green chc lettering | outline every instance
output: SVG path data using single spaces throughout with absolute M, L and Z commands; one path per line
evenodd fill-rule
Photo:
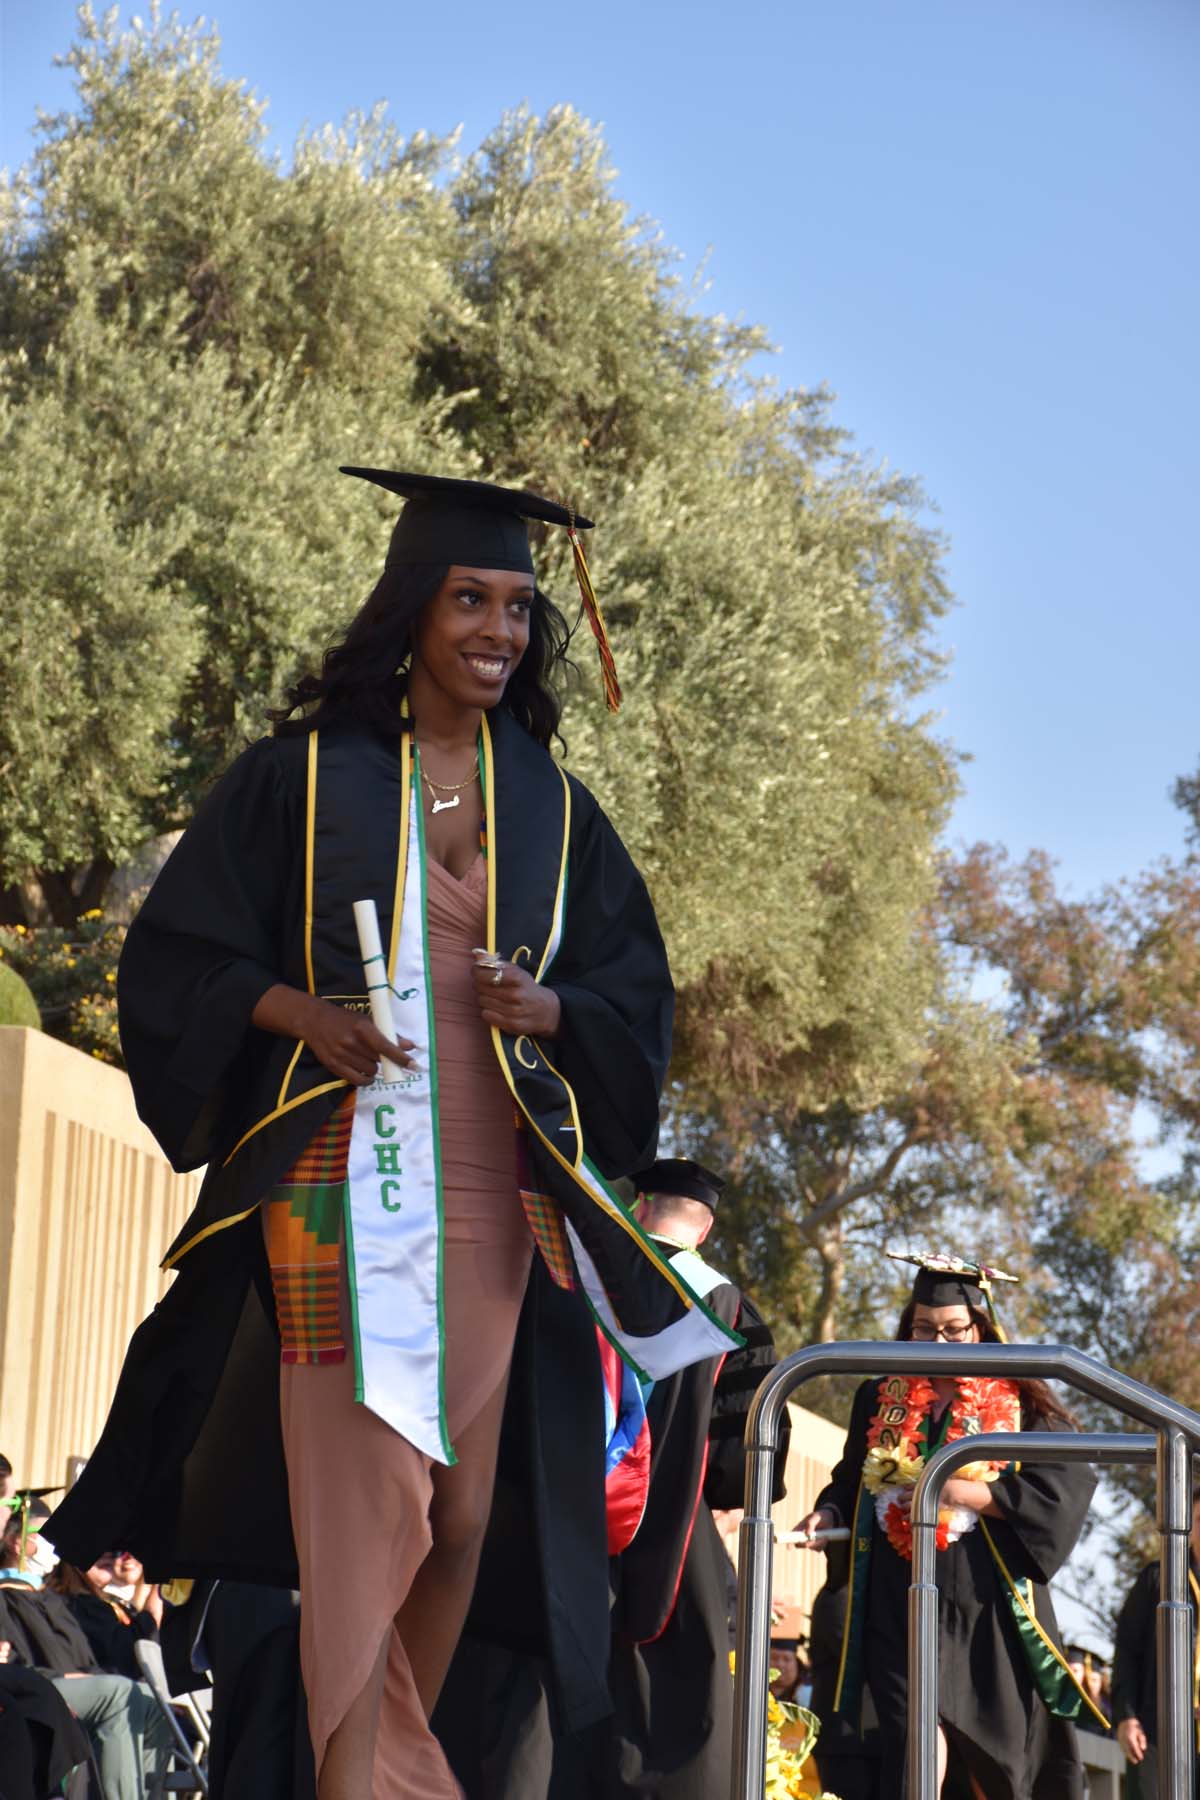
M 401 1200 L 397 1198 L 389 1198 L 391 1192 L 399 1193 L 400 1183 L 391 1179 L 382 1183 L 380 1193 L 380 1199 L 382 1207 L 391 1213 L 398 1212 L 401 1207 Z
M 377 1172 L 381 1174 L 397 1175 L 403 1172 L 399 1161 L 399 1146 L 395 1144 L 375 1144 L 373 1148 L 377 1159 Z
M 394 1116 L 394 1108 L 390 1104 L 382 1103 L 375 1107 L 375 1132 L 377 1137 L 386 1139 L 394 1136 L 396 1129 L 394 1125 L 385 1125 L 382 1118 L 386 1114 L 390 1118 Z

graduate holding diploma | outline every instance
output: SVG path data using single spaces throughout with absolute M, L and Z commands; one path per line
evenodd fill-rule
M 656 1380 L 737 1343 L 625 1209 L 608 1184 L 653 1157 L 674 996 L 646 887 L 594 798 L 548 754 L 560 713 L 554 678 L 566 652 L 566 623 L 536 586 L 525 520 L 567 528 L 612 707 L 620 693 L 577 533 L 590 523 L 535 495 L 480 483 L 349 468 L 404 499 L 381 579 L 345 634 L 207 797 L 131 927 L 118 981 L 123 1044 L 140 1111 L 177 1169 L 208 1165 L 197 1206 L 166 1258 L 177 1279 L 133 1340 L 104 1437 L 47 1532 L 82 1567 L 113 1541 L 136 1547 L 150 1574 L 300 1583 L 302 1659 L 320 1800 L 434 1800 L 460 1792 L 428 1723 L 469 1607 L 489 1509 L 518 1321 L 536 1363 L 538 1306 L 576 1309 L 587 1341 L 594 1316 L 638 1372 Z M 553 1422 L 585 1474 L 604 1456 L 595 1355 L 579 1362 L 579 1400 Z M 563 1719 L 573 1729 L 604 1708 L 602 1670 L 573 1670 Z M 573 1508 L 550 1484 L 540 1511 Z

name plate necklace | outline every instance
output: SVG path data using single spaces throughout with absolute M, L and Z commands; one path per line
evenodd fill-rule
M 450 784 L 433 781 L 422 765 L 422 777 L 429 791 L 431 803 L 431 813 L 435 815 L 445 810 L 449 810 L 459 806 L 462 791 L 474 785 L 479 778 L 479 758 L 476 750 L 474 765 L 471 773 L 466 780 L 456 784 Z M 453 795 L 451 799 L 438 799 L 439 792 Z

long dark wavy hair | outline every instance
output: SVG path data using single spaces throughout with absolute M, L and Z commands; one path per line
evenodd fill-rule
M 287 691 L 286 704 L 268 712 L 276 735 L 299 735 L 348 717 L 388 736 L 402 733 L 401 701 L 406 691 L 415 621 L 446 580 L 449 565 L 418 564 L 385 571 L 341 638 L 325 649 L 319 673 L 305 673 Z M 507 684 L 500 705 L 513 715 L 537 742 L 547 747 L 558 732 L 563 702 L 558 682 L 574 666 L 567 655 L 570 633 L 567 621 L 545 594 L 535 588 L 528 645 Z
M 1023 1427 L 1039 1422 L 1057 1421 L 1074 1430 L 1079 1430 L 1079 1421 L 1055 1396 L 1047 1383 L 1039 1379 L 1015 1378 L 1014 1383 L 1020 1395 Z M 971 1321 L 979 1326 L 982 1342 L 1002 1342 L 987 1312 L 968 1305 Z M 895 1336 L 897 1341 L 911 1341 L 916 1302 L 910 1299 L 902 1312 Z

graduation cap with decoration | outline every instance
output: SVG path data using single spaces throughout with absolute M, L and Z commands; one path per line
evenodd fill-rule
M 534 574 L 526 521 L 535 521 L 566 528 L 583 606 L 598 648 L 607 705 L 612 712 L 620 706 L 621 693 L 609 639 L 578 533 L 593 528 L 592 521 L 557 503 L 531 492 L 482 482 L 355 466 L 341 466 L 340 473 L 367 480 L 401 496 L 406 501 L 393 532 L 384 566 L 388 569 L 423 564 L 450 564 Z
M 18 1570 L 24 1572 L 28 1540 L 31 1534 L 30 1523 L 35 1506 L 39 1506 L 42 1514 L 48 1518 L 50 1510 L 44 1506 L 46 1496 L 62 1492 L 64 1488 L 60 1485 L 22 1489 L 4 1499 L 0 1504 L 7 1507 L 20 1522 L 20 1534 L 18 1550 Z
M 697 1200 L 714 1212 L 725 1183 L 724 1178 L 694 1161 L 684 1158 L 661 1159 L 633 1177 L 639 1196 L 649 1195 L 679 1197 Z
M 1020 1278 L 996 1268 L 943 1253 L 905 1253 L 888 1250 L 887 1255 L 891 1260 L 915 1265 L 917 1272 L 913 1282 L 912 1301 L 929 1306 L 964 1305 L 977 1311 L 986 1311 L 1001 1341 L 1008 1341 L 996 1313 L 992 1288 L 996 1282 L 1016 1284 Z

